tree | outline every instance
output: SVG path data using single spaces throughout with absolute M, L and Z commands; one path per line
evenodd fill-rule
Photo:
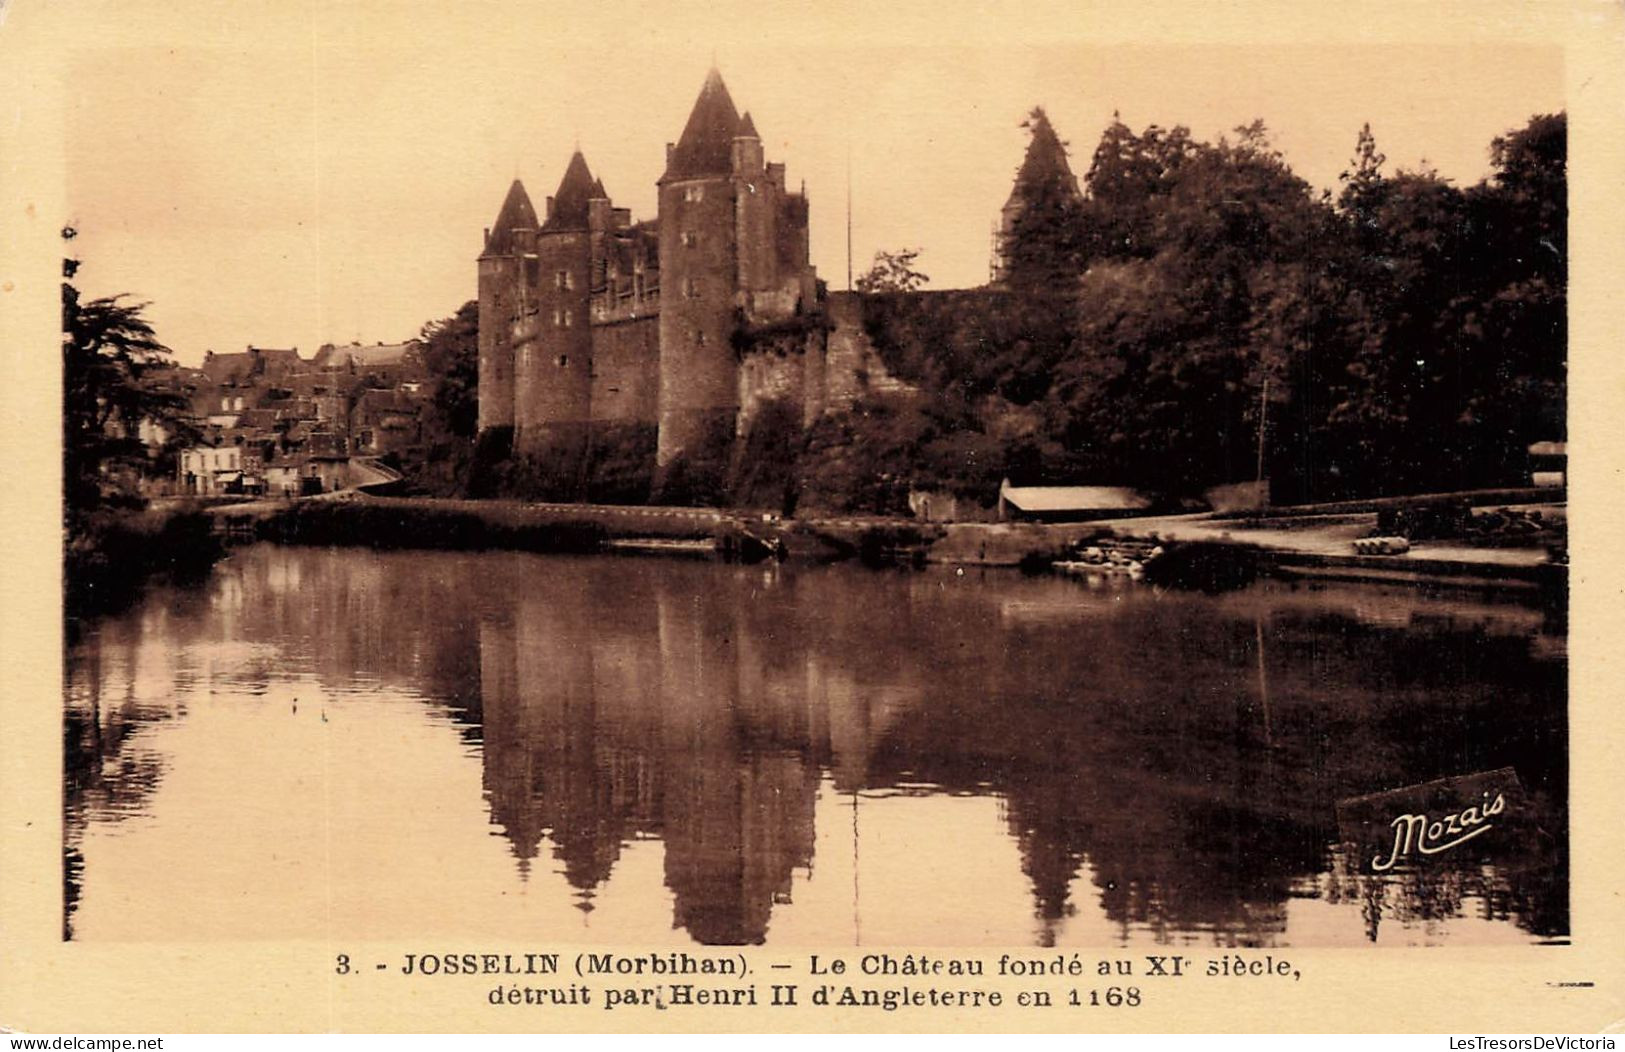
M 1081 209 L 1082 247 L 1086 263 L 1102 259 L 1148 258 L 1157 251 L 1158 218 L 1185 162 L 1195 153 L 1198 145 L 1184 126 L 1166 129 L 1153 125 L 1137 136 L 1115 116 L 1096 149 L 1085 182 L 1088 193 Z
M 920 249 L 902 249 L 895 251 L 878 251 L 868 272 L 856 279 L 854 288 L 861 293 L 903 293 L 914 292 L 929 283 L 929 277 L 915 268 L 915 263 L 920 253 Z
M 1137 137 L 1118 125 L 1109 130 L 1091 173 L 1091 191 L 1098 184 L 1128 225 L 1111 226 L 1108 212 L 1098 212 L 1097 254 L 1081 284 L 1077 349 L 1056 367 L 1048 414 L 1054 434 L 1086 476 L 1182 493 L 1253 477 L 1264 383 L 1282 374 L 1303 345 L 1304 326 L 1319 322 L 1304 308 L 1332 216 L 1272 147 L 1260 121 L 1237 129 L 1237 142 L 1193 143 L 1181 128 L 1170 134 L 1154 128 Z
M 438 495 L 460 494 L 466 484 L 476 437 L 478 410 L 478 304 L 470 300 L 449 317 L 426 323 L 421 330 L 424 366 L 434 385 L 422 418 L 423 452 L 420 459 L 404 466 L 420 485 Z
M 471 440 L 476 432 L 478 409 L 478 305 L 475 300 L 463 304 L 453 316 L 423 325 L 422 331 L 424 368 L 433 379 L 433 417 L 445 434 Z
M 1385 176 L 1369 130 L 1364 130 L 1337 204 L 1355 251 L 1349 264 L 1347 380 L 1340 397 L 1330 399 L 1324 425 L 1327 448 L 1344 450 L 1345 478 L 1355 490 L 1411 491 L 1511 484 L 1526 478 L 1526 447 L 1530 442 L 1564 436 L 1566 330 L 1566 124 L 1563 114 L 1535 116 L 1526 127 L 1495 139 L 1490 148 L 1494 173 L 1476 186 L 1460 191 L 1428 170 Z
M 144 422 L 158 423 L 174 437 L 190 433 L 188 399 L 174 386 L 159 382 L 174 367 L 169 350 L 159 340 L 143 313 L 150 304 L 126 302 L 126 293 L 82 302 L 75 285 L 62 281 L 64 494 L 70 523 L 108 503 L 136 503 L 139 499 L 122 489 L 117 480 L 119 467 L 146 468 L 146 450 L 138 435 Z M 65 279 L 77 273 L 78 260 L 64 260 Z M 63 237 L 70 240 L 76 233 L 69 227 Z
M 1003 282 L 1018 292 L 1031 295 L 1069 295 L 1084 266 L 1083 196 L 1067 160 L 1066 143 L 1060 140 L 1042 108 L 1035 108 L 1021 126 L 1030 131 L 1029 145 L 1006 208 L 1007 226 L 1001 248 L 1004 265 Z

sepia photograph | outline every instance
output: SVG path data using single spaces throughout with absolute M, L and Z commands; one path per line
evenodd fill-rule
M 972 1016 L 966 1028 L 1132 1028 L 1197 984 L 1256 1009 L 1295 992 L 1327 951 L 1353 976 L 1408 962 L 1536 960 L 1574 987 L 1561 955 L 1602 935 L 1575 906 L 1569 572 L 1570 136 L 1574 60 L 1557 33 L 1470 25 L 1441 39 L 1363 32 L 1200 36 L 1110 8 L 884 10 L 503 3 L 158 4 L 141 2 L 55 12 L 60 211 L 46 213 L 60 267 L 60 369 L 33 409 L 60 440 L 52 612 L 58 754 L 33 758 L 57 838 L 31 910 L 68 954 L 298 947 L 298 979 L 450 997 L 465 1029 L 581 1028 L 517 1004 L 624 1010 L 589 1025 L 661 1026 L 639 1009 L 825 1005 L 856 1014 L 793 1026 L 860 1028 L 903 1006 L 1001 1010 L 997 983 L 1043 978 L 1037 1019 Z

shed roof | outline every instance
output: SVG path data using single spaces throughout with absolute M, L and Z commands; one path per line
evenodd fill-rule
M 1022 511 L 1033 512 L 1055 512 L 1121 510 L 1141 510 L 1151 507 L 1151 500 L 1139 491 L 1126 487 L 1088 486 L 1031 486 L 1017 487 L 1005 485 L 1000 492 L 1001 499 Z

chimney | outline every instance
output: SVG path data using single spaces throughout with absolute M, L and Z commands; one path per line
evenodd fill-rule
M 753 137 L 737 136 L 731 142 L 731 168 L 736 175 L 751 175 L 763 170 L 763 148 L 759 138 Z

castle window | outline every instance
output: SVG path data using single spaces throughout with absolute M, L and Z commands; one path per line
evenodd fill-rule
M 684 188 L 684 200 L 687 202 L 696 202 L 703 201 L 703 193 L 704 189 L 703 185 L 691 185 Z
M 697 346 L 704 346 L 707 341 L 706 333 L 700 330 L 696 330 L 695 335 L 695 342 Z
M 684 231 L 681 235 L 681 241 L 684 247 L 695 247 L 697 244 L 697 235 L 692 231 Z
M 556 359 L 556 364 L 560 367 L 565 367 L 568 363 L 568 355 L 559 355 Z
M 573 289 L 573 273 L 567 270 L 563 270 L 555 272 L 555 285 L 556 289 L 565 290 L 569 290 Z
M 553 324 L 557 327 L 562 325 L 563 312 L 559 309 L 555 309 L 553 312 Z
M 697 281 L 693 278 L 685 278 L 684 285 L 684 294 L 686 298 L 693 299 L 699 297 L 699 290 Z
M 563 310 L 563 321 L 562 323 L 564 327 L 570 327 L 572 324 L 572 312 L 568 309 Z

